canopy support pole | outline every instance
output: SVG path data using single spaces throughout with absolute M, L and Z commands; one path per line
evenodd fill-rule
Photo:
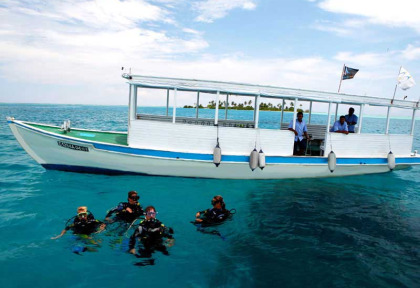
M 129 90 L 128 107 L 128 127 L 132 126 L 131 125 L 131 109 L 132 93 L 132 86 L 134 86 L 130 84 L 129 86 Z M 129 130 L 128 128 L 128 134 L 129 132 L 130 128 Z
M 309 113 L 308 124 L 312 123 L 311 122 L 312 108 L 312 103 L 314 102 L 310 101 Z
M 177 95 L 177 88 L 174 88 L 174 97 L 173 110 L 173 114 L 172 123 L 175 123 L 176 121 L 176 111 Z
M 135 85 L 130 85 L 129 108 L 129 119 L 132 120 L 136 120 L 137 101 L 137 86 Z
M 257 104 L 257 97 L 259 96 L 255 96 L 254 99 L 254 119 L 253 119 L 255 123 L 256 118 Z
M 294 106 L 293 121 L 293 129 L 296 129 L 296 121 L 297 107 L 297 103 L 298 99 L 296 98 L 295 98 L 294 102 Z
M 328 110 L 327 125 L 326 125 L 327 127 L 326 132 L 328 133 L 330 130 L 330 126 L 331 112 L 331 108 L 332 104 L 333 103 L 329 102 Z
M 216 98 L 215 116 L 214 125 L 218 125 L 218 121 L 219 107 L 219 101 L 220 91 L 217 91 Z
M 413 136 L 414 134 L 415 121 L 416 111 L 418 110 L 414 109 L 413 110 L 412 121 L 411 126 L 411 130 L 410 135 Z
M 226 97 L 225 113 L 225 120 L 227 120 L 228 111 L 229 103 L 229 94 L 227 94 Z
M 255 111 L 255 128 L 258 128 L 259 120 L 259 108 L 260 94 L 256 97 L 255 104 L 256 108 Z
M 196 118 L 198 118 L 199 110 L 199 105 L 200 93 L 198 90 L 197 94 L 196 107 Z
M 337 102 L 336 107 L 335 114 L 335 118 L 334 123 L 337 121 L 338 113 L 339 102 L 338 104 Z
M 283 99 L 282 104 L 281 117 L 280 124 L 280 128 L 281 130 L 281 125 L 283 122 L 284 113 L 285 99 Z
M 363 116 L 364 112 L 365 104 L 361 104 L 360 107 L 360 112 L 359 123 L 358 130 L 357 134 L 361 134 L 362 126 Z
M 387 115 L 386 124 L 385 133 L 386 135 L 389 134 L 389 130 L 390 118 L 391 106 L 388 106 Z
M 169 89 L 167 89 L 167 95 L 166 110 L 166 116 L 168 116 L 169 108 Z

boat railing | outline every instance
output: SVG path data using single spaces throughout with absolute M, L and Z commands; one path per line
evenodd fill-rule
M 175 122 L 178 123 L 198 125 L 207 126 L 214 126 L 214 119 L 204 118 L 179 117 L 177 115 Z M 254 121 L 237 120 L 225 119 L 218 119 L 218 125 L 221 126 L 228 127 L 251 128 L 255 127 Z M 145 120 L 158 121 L 169 122 L 173 121 L 173 117 L 164 115 L 144 114 L 137 114 L 137 120 Z

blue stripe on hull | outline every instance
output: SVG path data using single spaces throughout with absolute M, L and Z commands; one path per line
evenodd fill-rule
M 396 164 L 420 164 L 420 158 L 396 158 Z
M 266 156 L 266 163 L 269 164 L 327 164 L 328 159 L 327 158 L 319 157 L 307 157 L 301 156 L 303 157 L 296 156 L 298 157 L 277 156 Z M 248 158 L 247 162 L 249 162 L 249 157 L 246 158 Z
M 387 158 L 337 158 L 337 166 L 338 164 L 345 165 L 387 165 L 388 163 Z

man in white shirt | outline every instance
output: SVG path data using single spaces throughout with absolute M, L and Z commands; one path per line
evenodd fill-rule
M 295 125 L 295 129 L 293 129 L 293 121 L 292 119 L 288 127 L 288 130 L 293 131 L 295 134 L 294 150 L 293 154 L 296 155 L 304 155 L 306 150 L 307 143 L 307 139 L 309 139 L 309 137 L 307 133 L 307 128 L 306 124 L 303 120 L 303 113 L 298 111 L 297 116 L 297 120 Z

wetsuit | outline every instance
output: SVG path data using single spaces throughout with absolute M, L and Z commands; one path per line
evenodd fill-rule
M 129 247 L 130 250 L 134 248 L 136 243 L 136 239 L 139 238 L 143 245 L 145 249 L 139 249 L 140 254 L 145 257 L 150 257 L 151 253 L 155 250 L 161 251 L 164 254 L 168 254 L 166 247 L 163 243 L 163 238 L 165 237 L 172 240 L 173 229 L 167 227 L 158 220 L 151 218 L 153 219 L 145 220 L 141 221 L 138 227 L 130 238 Z
M 90 212 L 87 216 L 86 220 L 79 219 L 79 217 L 75 215 L 73 223 L 70 224 L 65 227 L 65 231 L 72 230 L 74 234 L 84 234 L 88 235 L 92 233 L 97 231 L 98 227 L 103 223 L 100 221 L 95 219 L 93 215 Z
M 225 209 L 220 209 L 213 208 L 203 211 L 199 212 L 202 216 L 203 222 L 201 223 L 208 224 L 213 224 L 220 223 L 227 219 L 230 215 L 231 214 L 229 210 Z
M 125 222 L 130 223 L 137 219 L 145 213 L 139 203 L 132 204 L 125 202 L 121 202 L 114 208 L 108 211 L 106 218 L 110 217 L 113 213 L 116 213 L 116 220 Z M 130 208 L 132 211 L 132 213 L 128 212 L 126 208 Z

